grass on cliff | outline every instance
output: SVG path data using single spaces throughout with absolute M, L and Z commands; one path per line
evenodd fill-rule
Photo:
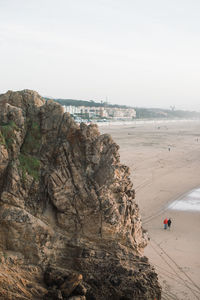
M 34 122 L 33 121 L 28 129 L 27 134 L 25 138 L 24 143 L 21 149 L 21 153 L 19 156 L 20 167 L 22 170 L 22 177 L 24 182 L 26 179 L 26 175 L 27 173 L 31 176 L 36 180 L 38 181 L 39 179 L 40 164 L 40 160 L 36 157 L 35 156 L 40 148 L 41 142 L 41 138 L 40 127 L 38 123 Z M 18 131 L 19 129 L 13 120 L 8 123 L 0 125 L 0 144 L 6 145 L 7 149 L 12 145 L 15 135 L 15 130 Z
M 41 138 L 40 127 L 38 123 L 34 122 L 33 121 L 28 129 L 27 134 L 25 138 L 24 143 L 21 149 L 21 153 L 19 156 L 20 166 L 22 170 L 22 177 L 25 182 L 26 178 L 26 173 L 27 173 L 31 176 L 37 181 L 39 180 L 40 162 L 40 160 L 35 156 L 39 150 L 41 145 Z
M 0 132 L 0 144 L 2 145 L 6 145 L 5 139 L 1 131 Z
M 36 157 L 28 155 L 20 154 L 19 157 L 20 166 L 22 170 L 22 177 L 25 182 L 26 180 L 26 173 L 27 173 L 31 176 L 37 181 L 39 180 L 40 160 L 36 158 Z
M 40 127 L 38 123 L 34 122 L 32 122 L 32 123 L 25 138 L 25 140 L 21 150 L 22 153 L 26 154 L 30 154 L 35 153 L 40 149 L 41 143 L 41 138 Z
M 14 130 L 18 130 L 18 128 L 14 121 L 10 121 L 9 123 L 5 124 L 1 124 L 0 127 L 0 144 L 2 144 L 6 145 L 7 148 L 9 148 L 13 142 L 14 137 L 15 135 Z

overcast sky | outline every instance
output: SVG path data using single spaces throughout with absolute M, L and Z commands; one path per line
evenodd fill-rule
M 38 91 L 41 95 L 60 98 L 82 99 L 100 101 L 144 107 L 160 107 L 169 108 L 172 104 L 177 108 L 195 110 L 200 111 L 200 0 L 194 0 L 36 0 L 0 0 L 0 93 L 10 90 L 32 89 Z

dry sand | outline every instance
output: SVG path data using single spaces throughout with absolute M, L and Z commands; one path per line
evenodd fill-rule
M 168 204 L 187 192 L 197 187 L 200 187 L 200 122 L 196 121 L 190 121 L 184 122 L 180 121 L 159 123 L 156 121 L 150 124 L 148 122 L 141 125 L 134 124 L 117 126 L 118 125 L 100 126 L 101 133 L 107 133 L 111 134 L 115 142 L 120 145 L 120 150 L 121 162 L 129 166 L 131 171 L 131 176 L 136 192 L 136 201 L 138 202 L 143 222 L 143 227 L 148 230 L 150 238 L 149 244 L 145 250 L 145 255 L 149 257 L 150 262 L 154 265 L 156 270 L 159 275 L 159 280 L 163 290 L 162 295 L 162 299 L 170 300 L 177 299 L 189 300 L 200 299 L 200 212 L 168 210 Z M 163 221 L 165 217 L 171 217 L 172 221 L 171 230 L 163 230 Z M 170 151 L 167 149 L 170 144 Z

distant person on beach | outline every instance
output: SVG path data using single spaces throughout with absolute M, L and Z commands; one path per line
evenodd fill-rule
M 171 149 L 169 145 L 168 147 L 168 151 L 172 150 Z
M 171 222 L 172 223 L 170 218 L 169 218 L 167 223 L 169 230 L 171 226 Z
M 168 223 L 168 219 L 166 217 L 163 222 L 164 224 L 164 228 L 166 231 Z

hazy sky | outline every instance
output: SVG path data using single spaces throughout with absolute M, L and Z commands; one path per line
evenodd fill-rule
M 153 107 L 163 107 L 167 108 L 174 104 L 178 108 L 200 110 L 200 0 L 194 0 L 55 0 L 0 0 L 0 93 L 10 90 L 32 89 L 37 91 L 44 96 L 101 101 L 107 100 L 111 103 L 125 104 L 134 106 Z

